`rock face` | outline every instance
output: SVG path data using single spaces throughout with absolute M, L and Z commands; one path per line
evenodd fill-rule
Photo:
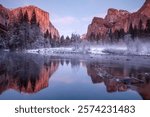
M 38 56 L 33 56 L 22 54 L 23 55 L 17 54 L 13 55 L 8 53 L 4 53 L 6 54 L 0 55 L 1 60 L 0 61 L 0 68 L 1 66 L 0 73 L 0 94 L 10 89 L 12 89 L 22 93 L 27 93 L 29 94 L 38 92 L 43 89 L 48 87 L 49 83 L 48 85 L 49 80 L 53 73 L 57 70 L 59 61 L 47 61 L 42 58 Z M 3 56 L 4 58 L 1 57 Z M 8 59 L 9 57 L 9 61 Z M 17 65 L 16 63 L 17 61 Z
M 146 1 L 142 7 L 138 10 L 138 14 L 139 13 L 146 16 L 150 18 L 150 9 L 149 11 L 150 7 L 150 0 L 146 0 Z
M 112 32 L 114 32 L 117 28 L 117 30 L 122 28 L 122 26 L 124 30 L 127 31 L 128 29 L 128 22 L 129 24 L 128 20 L 127 20 L 130 15 L 131 14 L 127 11 L 123 10 L 110 9 L 109 8 L 108 13 L 105 18 L 105 19 L 109 24 L 111 29 L 112 26 Z
M 110 22 L 114 23 L 118 22 L 120 20 L 125 18 L 129 16 L 130 13 L 127 11 L 123 10 L 111 9 L 113 8 L 109 9 L 107 14 L 105 18 L 106 21 L 112 23 Z
M 98 37 L 101 39 L 107 38 L 109 36 L 110 28 L 113 34 L 116 30 L 120 30 L 122 29 L 125 31 L 123 32 L 128 32 L 130 24 L 132 23 L 133 27 L 137 27 L 141 19 L 143 24 L 142 25 L 144 29 L 146 26 L 146 22 L 150 17 L 150 10 L 149 12 L 150 6 L 150 0 L 146 0 L 146 2 L 144 4 L 137 12 L 133 13 L 129 13 L 128 11 L 122 10 L 112 9 L 112 8 L 108 10 L 106 17 L 104 19 L 102 18 L 95 18 L 95 16 L 91 23 L 88 27 L 88 29 L 87 33 L 86 38 L 89 39 L 93 38 L 93 36 Z
M 150 86 L 150 71 L 147 67 L 147 69 L 144 70 L 143 68 L 136 69 L 136 66 L 135 68 L 133 67 L 129 69 L 123 68 L 119 63 L 104 65 L 100 62 L 101 63 L 95 62 L 91 63 L 89 63 L 85 66 L 87 66 L 87 72 L 90 77 L 91 77 L 91 82 L 92 80 L 93 84 L 104 83 L 104 84 L 106 88 L 107 92 L 123 92 L 128 90 L 132 90 L 135 91 L 140 94 L 143 99 L 150 99 L 150 94 L 149 90 Z M 135 87 L 129 87 L 129 85 L 128 84 L 129 84 Z M 146 70 L 146 72 L 149 74 L 145 74 L 145 71 Z
M 33 11 L 34 11 L 36 15 L 37 21 L 39 24 L 39 26 L 42 32 L 45 33 L 46 33 L 47 29 L 48 30 L 50 34 L 51 32 L 52 37 L 57 36 L 55 37 L 59 38 L 59 34 L 58 30 L 54 27 L 50 21 L 48 12 L 46 12 L 37 7 L 33 6 L 25 6 L 27 7 L 22 7 L 14 9 L 10 11 L 10 23 L 15 23 L 13 22 L 19 21 L 19 17 L 18 17 L 21 10 L 24 15 L 26 11 L 27 12 L 29 20 L 29 21 L 31 20 Z
M 19 24 L 20 20 L 21 16 L 20 18 L 20 14 L 21 12 L 24 18 L 26 13 L 28 16 L 29 23 L 31 20 L 33 15 L 33 11 L 35 13 L 36 21 L 39 27 L 41 34 L 42 32 L 44 37 L 44 35 L 47 31 L 49 35 L 50 33 L 51 38 L 55 39 L 59 38 L 59 33 L 57 29 L 53 26 L 49 18 L 49 16 L 48 12 L 46 12 L 35 6 L 31 6 L 21 7 L 14 9 L 8 9 L 1 5 L 0 6 L 0 24 L 3 26 L 5 26 L 9 28 L 8 25 L 13 27 L 15 23 L 16 24 Z
M 0 6 L 0 24 L 5 25 L 8 23 L 9 16 L 8 12 L 9 14 L 9 9 L 6 8 L 1 5 Z
M 107 27 L 109 26 L 107 21 L 101 18 L 95 17 L 94 18 L 91 24 L 89 25 L 87 34 L 87 38 L 91 37 L 92 40 L 94 37 L 95 36 L 99 36 L 103 38 L 107 33 L 109 28 Z

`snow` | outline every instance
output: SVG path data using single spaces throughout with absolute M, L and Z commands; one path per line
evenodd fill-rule
M 92 47 L 89 51 L 89 53 L 94 54 L 105 54 L 103 52 L 104 48 L 98 48 Z
M 58 54 L 69 53 L 73 51 L 73 48 L 67 47 L 69 48 L 65 47 L 60 47 L 62 48 L 46 48 L 38 49 L 34 49 L 26 50 L 27 53 L 31 53 L 38 54 L 45 55 Z
M 28 50 L 25 52 L 30 53 L 39 54 L 44 55 L 59 54 L 106 54 L 102 52 L 103 48 L 93 48 L 85 50 L 84 50 L 81 48 L 76 49 L 73 47 L 61 47 L 59 48 L 49 48 L 35 49 Z
M 54 55 L 61 54 L 82 54 L 97 55 L 111 54 L 118 55 L 150 55 L 150 52 L 146 50 L 145 51 L 143 50 L 139 51 L 139 52 L 135 50 L 137 49 L 132 49 L 132 51 L 125 47 L 116 47 L 110 46 L 112 47 L 107 48 L 109 47 L 90 47 L 89 49 L 85 49 L 81 48 L 76 49 L 73 47 L 66 47 L 50 48 L 34 49 L 26 50 L 27 53 L 31 53 L 43 55 L 51 55 L 56 54 Z
M 62 47 L 48 48 L 34 49 L 26 50 L 27 53 L 32 53 L 44 55 L 62 55 L 67 54 L 72 55 L 76 54 L 83 55 L 107 55 L 121 55 L 126 56 L 131 55 L 146 56 L 144 55 L 149 56 L 150 54 L 150 42 L 148 41 L 143 42 L 139 40 L 135 40 L 137 41 L 130 41 L 117 43 L 105 44 L 99 44 L 83 43 L 79 43 L 72 46 L 66 47 Z

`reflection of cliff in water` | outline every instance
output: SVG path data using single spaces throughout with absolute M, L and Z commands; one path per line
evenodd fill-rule
M 137 68 L 133 66 L 131 67 L 126 67 L 122 65 L 118 64 L 109 65 L 105 64 L 105 65 L 100 63 L 94 62 L 87 64 L 87 70 L 88 74 L 91 78 L 91 79 L 94 84 L 97 83 L 104 83 L 106 87 L 107 92 L 109 92 L 126 91 L 130 89 L 133 90 L 137 91 L 142 97 L 144 99 L 150 99 L 150 90 L 149 92 L 150 86 L 150 68 L 146 68 L 142 67 Z
M 9 53 L 0 53 L 0 93 L 2 93 L 5 91 L 9 89 L 13 89 L 19 91 L 19 92 L 30 93 L 34 93 L 39 91 L 47 87 L 48 87 L 48 81 L 51 75 L 55 72 L 58 67 L 58 61 L 52 60 L 54 61 L 50 61 L 50 60 L 43 57 L 40 57 L 36 55 L 25 54 Z

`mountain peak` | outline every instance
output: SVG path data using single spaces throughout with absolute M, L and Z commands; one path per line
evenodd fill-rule
M 116 22 L 121 19 L 128 16 L 130 13 L 128 11 L 124 10 L 118 10 L 113 8 L 109 8 L 111 9 L 108 9 L 107 16 L 106 14 L 105 20 L 112 23 Z
M 146 2 L 150 2 L 150 0 L 146 0 Z
M 36 11 L 45 12 L 46 14 L 50 14 L 49 13 L 43 10 L 38 7 L 33 5 L 28 5 L 30 6 L 25 6 L 14 9 L 13 10 L 13 11 L 17 10 L 21 10 L 25 11 L 23 10 L 27 11 L 31 11 L 36 10 Z
M 139 13 L 148 17 L 150 17 L 150 9 L 149 11 L 150 7 L 150 0 L 146 0 L 144 4 L 138 11 L 138 13 Z
M 30 5 L 28 6 L 21 7 L 14 9 L 11 10 L 11 14 L 13 14 L 11 19 L 15 19 L 10 21 L 13 23 L 17 21 L 16 19 L 18 18 L 20 12 L 21 10 L 24 15 L 26 12 L 27 12 L 29 20 L 31 20 L 33 14 L 33 10 L 35 13 L 37 22 L 39 23 L 39 26 L 42 32 L 44 33 L 48 30 L 51 35 L 54 39 L 54 37 L 59 37 L 59 33 L 56 28 L 52 25 L 49 15 L 49 13 L 37 7 L 37 6 Z
M 109 32 L 111 27 L 111 32 L 114 33 L 115 31 L 122 30 L 122 28 L 124 32 L 128 32 L 130 24 L 132 23 L 132 25 L 137 27 L 141 19 L 143 24 L 142 25 L 144 29 L 146 26 L 147 19 L 149 19 L 150 17 L 150 0 L 145 0 L 145 3 L 143 5 L 137 12 L 131 13 L 125 10 L 119 10 L 112 8 L 108 9 L 107 15 L 106 15 L 104 19 L 98 18 L 93 18 L 92 22 L 88 27 L 88 29 L 86 37 L 88 39 L 92 38 L 96 38 L 99 37 L 99 39 L 106 38 L 107 38 L 108 35 L 107 35 Z

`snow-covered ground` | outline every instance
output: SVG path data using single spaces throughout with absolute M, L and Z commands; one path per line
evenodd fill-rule
M 89 48 L 79 48 L 77 49 L 73 47 L 66 47 L 50 48 L 34 49 L 26 50 L 27 53 L 31 53 L 43 55 L 58 55 L 63 54 L 61 55 L 68 54 L 79 54 L 84 55 L 82 54 L 86 55 L 84 54 L 95 55 L 111 54 L 118 55 L 150 55 L 150 51 L 144 48 L 141 48 L 141 50 L 137 50 L 137 48 L 130 48 L 130 49 L 124 46 L 120 47 L 114 46 L 108 46 L 106 47 L 102 46 L 96 47 L 92 46 Z
M 36 49 L 26 50 L 27 53 L 31 53 L 45 55 L 60 54 L 106 54 L 104 53 L 103 52 L 104 48 L 93 48 L 95 47 L 88 49 L 84 49 L 80 48 L 76 49 L 73 47 L 61 47 L 59 48 L 48 48 Z

